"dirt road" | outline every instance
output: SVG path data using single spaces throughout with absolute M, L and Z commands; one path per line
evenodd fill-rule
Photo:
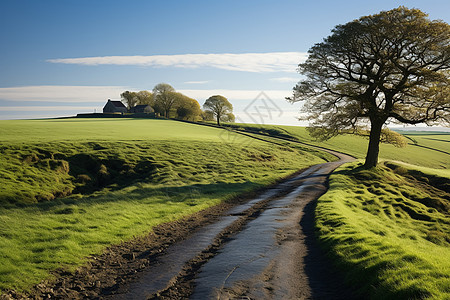
M 148 298 L 167 299 L 185 298 L 196 299 L 319 299 L 350 299 L 354 297 L 348 289 L 344 288 L 338 274 L 332 273 L 329 263 L 316 244 L 313 236 L 314 200 L 325 192 L 328 175 L 341 164 L 352 159 L 351 157 L 337 153 L 341 161 L 316 165 L 292 178 L 274 186 L 245 204 L 239 205 L 225 212 L 218 221 L 199 230 L 190 237 L 169 247 L 138 279 L 127 287 L 127 292 L 114 295 L 112 299 L 144 299 Z

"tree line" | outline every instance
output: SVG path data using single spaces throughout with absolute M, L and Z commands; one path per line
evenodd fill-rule
M 192 121 L 211 121 L 215 120 L 219 126 L 221 121 L 226 122 L 234 122 L 235 118 L 232 112 L 233 108 L 232 104 L 224 96 L 216 95 L 209 97 L 205 102 L 202 110 L 198 101 L 183 94 L 178 92 L 170 85 L 166 83 L 160 83 L 155 86 L 151 92 L 146 90 L 137 92 L 126 91 L 120 94 L 122 102 L 126 105 L 129 110 L 138 105 L 149 105 L 158 114 L 167 118 L 173 118 Z

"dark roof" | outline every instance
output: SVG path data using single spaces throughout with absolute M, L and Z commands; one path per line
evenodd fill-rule
M 107 102 L 111 102 L 115 107 L 122 107 L 126 108 L 124 104 L 120 101 L 107 100 L 109 101 Z
M 137 109 L 138 108 L 145 108 L 150 105 L 144 105 L 146 104 L 142 105 L 137 105 L 133 107 Z

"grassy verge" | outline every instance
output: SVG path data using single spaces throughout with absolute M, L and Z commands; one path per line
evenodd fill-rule
M 147 233 L 153 226 L 179 218 L 219 203 L 237 194 L 263 186 L 300 169 L 325 160 L 300 147 L 293 145 L 276 145 L 213 128 L 162 120 L 69 120 L 13 121 L 0 121 L 0 187 L 0 290 L 12 288 L 24 289 L 50 276 L 51 270 L 62 267 L 71 270 L 83 263 L 88 255 L 99 252 L 107 246 Z
M 341 268 L 346 272 L 348 280 L 356 286 L 361 286 L 359 292 L 366 297 L 374 299 L 421 299 L 425 298 L 446 299 L 450 297 L 450 206 L 450 173 L 441 169 L 439 176 L 430 168 L 418 168 L 396 163 L 386 162 L 373 170 L 363 170 L 360 163 L 348 164 L 340 169 L 330 177 L 330 190 L 318 200 L 316 212 L 316 227 L 320 241 Z

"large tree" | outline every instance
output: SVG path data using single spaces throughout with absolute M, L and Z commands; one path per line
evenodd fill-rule
M 144 90 L 136 93 L 136 97 L 138 98 L 138 105 L 149 105 L 152 107 L 153 107 L 155 103 L 153 93 L 145 90 Z
M 208 111 L 213 114 L 216 120 L 218 125 L 220 126 L 220 121 L 230 121 L 230 117 L 232 116 L 232 112 L 233 108 L 232 104 L 224 97 L 220 95 L 215 95 L 210 97 L 205 101 L 205 102 L 203 106 L 206 111 Z M 233 118 L 234 120 L 234 115 Z
M 338 134 L 346 133 L 366 125 L 370 127 L 369 144 L 364 167 L 369 168 L 377 165 L 380 139 L 383 127 L 389 122 L 412 124 L 424 123 L 428 125 L 438 124 L 446 125 L 450 124 L 450 26 L 442 21 L 430 21 L 426 14 L 417 9 L 399 8 L 364 17 L 334 28 L 331 35 L 311 48 L 306 62 L 299 65 L 299 72 L 306 77 L 294 87 L 293 96 L 286 99 L 292 102 L 305 101 L 302 111 L 307 114 L 305 118 L 310 121 L 310 132 L 317 137 L 327 139 Z
M 199 118 L 202 112 L 199 104 L 198 101 L 182 94 L 180 94 L 181 96 L 179 100 L 178 99 L 176 114 L 177 112 L 177 118 L 185 120 L 189 120 L 194 121 L 198 118 Z
M 126 91 L 120 94 L 120 95 L 122 99 L 122 102 L 126 104 L 129 110 L 130 109 L 137 105 L 149 105 L 153 107 L 155 103 L 154 102 L 154 98 L 152 93 L 148 91 L 144 91 L 134 92 Z
M 155 104 L 156 110 L 161 110 L 164 116 L 168 118 L 171 110 L 175 105 L 178 98 L 174 88 L 170 85 L 166 83 L 158 83 L 153 89 L 153 93 Z
M 137 105 L 139 99 L 136 92 L 124 91 L 126 92 L 121 93 L 120 95 L 122 100 L 121 101 L 126 104 L 127 108 L 130 109 Z

